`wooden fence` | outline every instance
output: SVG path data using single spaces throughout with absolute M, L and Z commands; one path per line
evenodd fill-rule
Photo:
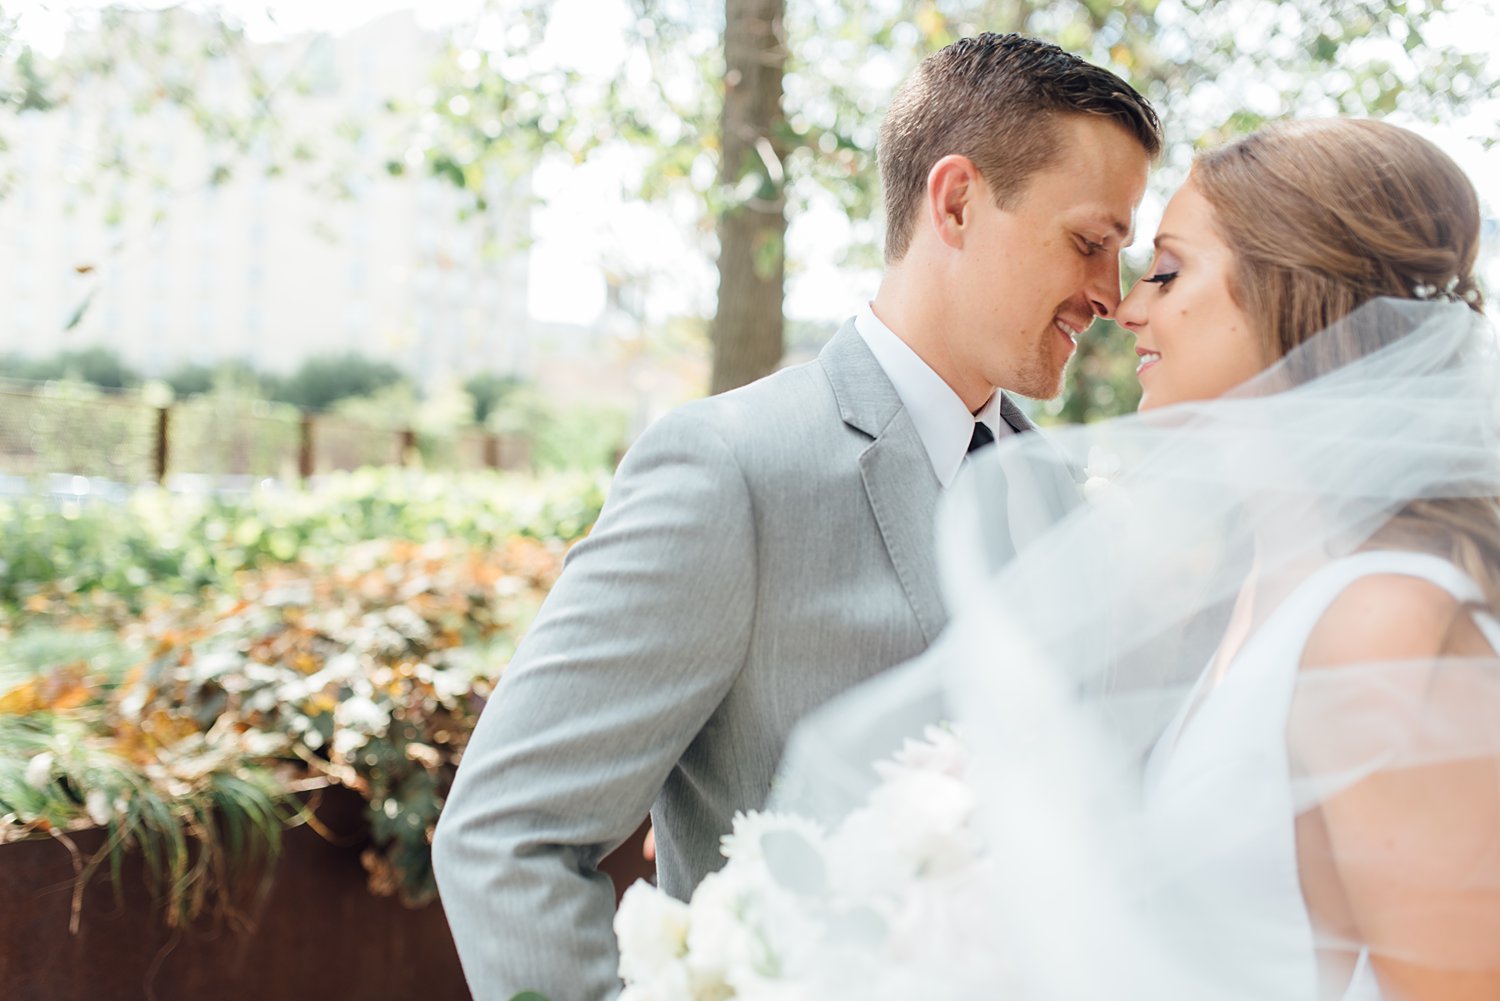
M 55 474 L 104 477 L 121 483 L 166 482 L 172 475 L 304 479 L 331 471 L 417 463 L 439 469 L 526 468 L 530 463 L 530 447 L 524 436 L 496 434 L 474 427 L 444 435 L 426 435 L 409 428 L 384 428 L 268 402 L 200 396 L 158 408 L 131 394 L 69 394 L 43 387 L 31 390 L 0 387 L 0 473 L 23 478 Z

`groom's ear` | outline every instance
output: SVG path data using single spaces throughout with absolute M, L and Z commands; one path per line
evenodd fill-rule
M 983 179 L 971 160 L 961 155 L 951 154 L 938 160 L 928 173 L 926 210 L 929 222 L 941 242 L 954 249 L 961 249 L 967 229 L 972 221 L 975 202 L 983 186 Z

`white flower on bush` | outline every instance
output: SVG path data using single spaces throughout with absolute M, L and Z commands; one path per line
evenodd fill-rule
M 348 729 L 337 729 L 333 735 L 330 749 L 335 761 L 348 761 L 354 754 L 368 743 L 371 738 L 368 734 Z
M 102 827 L 107 825 L 114 816 L 114 808 L 107 791 L 95 787 L 87 792 L 85 798 L 85 809 L 91 821 L 96 825 Z
M 362 675 L 362 667 L 358 656 L 348 652 L 342 652 L 329 657 L 321 670 L 308 680 L 318 689 L 330 684 L 349 681 Z
M 33 757 L 27 765 L 25 772 L 25 780 L 28 785 L 38 790 L 45 790 L 52 783 L 52 771 L 55 759 L 53 753 L 49 751 L 43 751 Z
M 246 658 L 240 652 L 230 649 L 210 649 L 196 654 L 188 669 L 188 678 L 199 685 L 216 679 L 224 679 L 224 688 L 233 691 L 246 665 Z
M 390 722 L 390 713 L 388 708 L 380 706 L 369 697 L 362 695 L 350 695 L 339 702 L 335 708 L 334 719 L 337 727 L 355 730 L 367 735 L 379 735 L 384 733 Z
M 331 744 L 332 752 L 337 759 L 346 759 L 368 743 L 371 738 L 384 735 L 389 726 L 391 719 L 389 707 L 382 706 L 366 695 L 350 694 L 339 701 L 334 711 L 334 732 Z

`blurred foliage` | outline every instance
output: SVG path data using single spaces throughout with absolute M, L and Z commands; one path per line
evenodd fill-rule
M 378 391 L 409 381 L 398 369 L 388 363 L 370 359 L 360 354 L 351 352 L 338 355 L 321 355 L 307 358 L 293 374 L 268 388 L 272 398 L 309 410 L 322 410 L 339 401 L 354 397 L 369 396 Z
M 276 67 L 250 57 L 244 24 L 219 6 L 211 4 L 144 9 L 128 3 L 57 11 L 69 15 L 73 32 L 61 56 L 40 58 L 6 23 L 14 24 L 17 15 L 0 13 L 0 106 L 10 112 L 69 109 L 75 97 L 101 85 L 125 90 L 132 114 L 89 116 L 97 170 L 82 172 L 77 181 L 83 191 L 92 192 L 109 176 L 145 181 L 158 195 L 177 195 L 223 184 L 242 171 L 274 176 L 311 159 L 319 137 L 296 133 L 297 116 L 284 114 L 284 107 L 315 87 L 316 68 L 307 57 L 316 52 L 310 44 L 292 52 L 292 59 L 275 61 Z M 134 119 L 158 114 L 181 115 L 192 121 L 207 146 L 208 166 L 200 176 L 182 176 L 176 163 L 153 155 L 149 134 L 132 127 Z M 172 198 L 157 198 L 154 211 L 158 220 L 167 212 Z M 4 143 L 10 122 L 0 116 L 0 144 Z M 0 193 L 9 189 L 9 167 L 5 164 Z
M 433 899 L 430 836 L 469 733 L 500 672 L 559 571 L 564 550 L 591 526 L 603 501 L 603 477 L 442 476 L 371 471 L 330 478 L 313 490 L 261 489 L 244 498 L 186 497 L 148 488 L 118 504 L 56 504 L 41 498 L 0 501 L 0 699 L 0 843 L 41 831 L 61 834 L 92 825 L 108 829 L 106 847 L 82 866 L 80 885 L 126 850 L 142 851 L 168 900 L 167 920 L 175 926 L 234 903 L 233 888 L 274 858 L 284 826 L 308 819 L 294 797 L 311 776 L 348 786 L 367 798 L 374 845 L 364 856 L 372 890 L 416 905 Z
M 58 503 L 46 497 L 0 498 L 0 587 L 0 635 L 20 627 L 32 602 L 57 599 L 107 602 L 125 617 L 138 614 L 159 594 L 193 595 L 203 588 L 232 589 L 236 574 L 249 569 L 298 560 L 333 563 L 350 546 L 374 539 L 430 542 L 457 538 L 479 546 L 503 546 L 511 537 L 576 539 L 592 524 L 603 501 L 605 474 L 599 471 L 542 477 L 486 472 L 445 475 L 393 469 L 323 476 L 311 489 L 293 490 L 270 484 L 241 497 L 173 494 L 149 487 L 133 492 L 123 504 L 81 500 Z
M 184 180 L 154 162 L 125 116 L 101 121 L 94 146 L 103 152 L 86 188 L 110 174 L 147 180 L 159 193 L 220 184 L 247 171 L 274 174 L 296 168 L 336 196 L 376 169 L 397 175 L 416 168 L 447 181 L 468 195 L 463 210 L 483 224 L 491 254 L 512 238 L 489 209 L 544 160 L 574 163 L 605 156 L 621 167 L 625 192 L 691 215 L 704 255 L 716 255 L 716 219 L 747 200 L 783 195 L 793 218 L 816 206 L 835 208 L 852 221 L 846 267 L 876 268 L 881 225 L 874 153 L 879 120 L 898 82 L 921 58 L 962 35 L 982 30 L 1017 30 L 1044 37 L 1121 73 L 1164 111 L 1170 148 L 1154 183 L 1166 190 L 1180 181 L 1195 149 L 1283 116 L 1342 114 L 1437 120 L 1495 93 L 1495 72 L 1485 59 L 1491 40 L 1475 37 L 1453 45 L 1443 25 L 1471 0 L 926 0 L 912 5 L 889 0 L 787 0 L 784 28 L 789 59 L 783 81 L 786 134 L 761 137 L 779 163 L 751 186 L 721 182 L 718 132 L 724 86 L 724 6 L 675 0 L 629 0 L 623 62 L 617 67 L 586 66 L 559 57 L 548 0 L 487 0 L 475 20 L 456 29 L 433 74 L 434 87 L 388 109 L 405 122 L 396 149 L 359 144 L 363 123 L 302 135 L 294 103 L 319 87 L 318 39 L 291 47 L 274 75 L 247 55 L 244 28 L 216 4 L 145 11 L 120 6 L 76 15 L 96 30 L 57 60 L 41 60 L 0 24 L 0 106 L 9 111 L 67 107 L 73 93 L 100 80 L 131 89 L 134 114 L 185 114 L 198 126 L 211 152 L 207 176 Z M 1134 394 L 1123 382 L 1101 391 L 1087 380 L 1114 377 L 1126 362 L 1089 359 L 1097 351 L 1114 357 L 1122 340 L 1117 331 L 1104 330 L 1075 367 L 1073 394 L 1057 415 L 1085 419 L 1118 411 Z M 788 249 L 792 275 L 799 265 L 795 235 Z M 0 158 L 0 195 L 9 189 Z M 0 149 L 8 123 L 0 116 Z
M 249 475 L 293 479 L 297 474 L 303 410 L 289 400 L 326 400 L 313 437 L 319 470 L 330 460 L 341 468 L 406 461 L 437 468 L 472 469 L 497 461 L 508 469 L 527 464 L 536 471 L 612 469 L 628 440 L 627 414 L 614 406 L 564 405 L 518 377 L 487 373 L 423 394 L 393 367 L 354 356 L 312 358 L 289 376 L 260 372 L 241 362 L 179 368 L 162 381 L 149 381 L 127 392 L 113 392 L 92 383 L 59 377 L 61 373 L 101 373 L 111 383 L 122 369 L 116 355 L 101 347 L 40 360 L 0 359 L 0 376 L 49 378 L 53 381 L 16 387 L 0 400 L 0 425 L 25 426 L 28 454 L 5 456 L 2 471 L 23 474 L 63 472 L 136 483 L 154 476 L 157 408 L 170 408 L 168 474 Z M 414 449 L 402 456 L 395 439 L 409 432 Z M 486 431 L 506 436 L 504 443 L 484 443 Z
M 625 412 L 609 406 L 558 403 L 537 387 L 525 385 L 513 389 L 489 416 L 486 426 L 498 434 L 525 434 L 531 442 L 533 467 L 542 471 L 557 471 L 601 469 L 613 470 L 628 443 L 628 422 Z
M 301 414 L 292 406 L 262 399 L 255 382 L 229 370 L 218 373 L 209 391 L 177 400 L 171 405 L 168 447 L 169 451 L 168 474 L 185 473 L 212 475 L 244 474 L 279 477 L 287 481 L 296 477 L 298 452 L 301 438 Z
M 789 58 L 783 85 L 788 134 L 764 138 L 783 156 L 784 190 L 792 216 L 815 205 L 832 205 L 851 218 L 853 239 L 845 263 L 858 269 L 879 266 L 880 192 L 874 158 L 878 124 L 895 88 L 917 61 L 959 37 L 983 30 L 1024 32 L 1051 40 L 1123 75 L 1162 110 L 1170 147 L 1154 183 L 1165 191 L 1180 182 L 1194 150 L 1284 116 L 1341 115 L 1403 116 L 1434 121 L 1494 92 L 1495 76 L 1485 57 L 1489 41 L 1474 37 L 1462 48 L 1427 43 L 1427 35 L 1462 4 L 1457 0 L 970 0 L 825 2 L 788 0 L 784 27 Z M 457 32 L 431 106 L 436 122 L 425 147 L 429 169 L 479 197 L 489 175 L 548 154 L 578 161 L 608 150 L 630 149 L 635 195 L 665 202 L 688 197 L 700 207 L 699 229 L 705 254 L 715 254 L 714 219 L 747 198 L 765 198 L 765 189 L 730 189 L 719 182 L 717 127 L 722 103 L 724 7 L 677 0 L 633 0 L 627 59 L 616 73 L 600 76 L 546 63 L 535 44 L 546 32 L 546 4 L 489 0 L 487 18 L 515 26 L 498 50 L 474 45 L 479 30 Z M 1072 370 L 1069 400 L 1051 409 L 1053 417 L 1090 420 L 1132 407 L 1136 394 L 1127 338 L 1110 324 L 1100 324 Z
M 7 452 L 0 454 L 5 472 L 23 474 L 83 471 L 125 482 L 136 482 L 151 477 L 156 444 L 157 414 L 154 408 L 140 404 L 141 394 L 133 390 L 110 391 L 86 382 L 59 379 L 18 389 L 10 385 L 0 397 L 0 425 L 5 427 Z
M 264 387 L 275 385 L 274 380 L 267 375 L 259 373 L 246 361 L 232 360 L 211 366 L 189 363 L 180 366 L 162 378 L 177 398 L 215 391 L 229 393 L 239 393 L 260 398 L 270 398 Z
M 26 600 L 26 626 L 3 644 L 9 666 L 0 683 L 0 843 L 35 832 L 105 826 L 110 838 L 82 875 L 84 881 L 106 857 L 134 847 L 144 852 L 166 893 L 168 922 L 177 926 L 230 899 L 231 877 L 275 856 L 282 827 L 307 817 L 292 807 L 292 795 L 314 775 L 354 789 L 368 801 L 373 844 L 363 857 L 372 891 L 417 906 L 436 897 L 429 856 L 432 832 L 469 734 L 502 669 L 560 570 L 562 553 L 578 522 L 554 521 L 544 536 L 512 534 L 501 542 L 450 537 L 421 542 L 380 539 L 331 550 L 311 547 L 292 562 L 255 565 L 193 595 L 162 581 L 140 613 L 128 613 L 118 597 L 45 587 Z M 116 638 L 101 654 L 101 633 Z
M 506 398 L 524 385 L 524 380 L 512 375 L 502 375 L 487 372 L 477 374 L 469 378 L 462 386 L 474 403 L 474 418 L 477 423 L 484 424 Z
M 166 923 L 175 928 L 209 910 L 234 917 L 245 884 L 277 857 L 282 828 L 300 815 L 291 797 L 295 773 L 260 754 L 267 747 L 254 739 L 237 739 L 225 729 L 206 732 L 186 728 L 152 733 L 167 720 L 120 720 L 109 698 L 123 687 L 120 674 L 79 654 L 95 646 L 73 633 L 63 663 L 41 667 L 38 673 L 0 693 L 0 845 L 43 831 L 73 846 L 67 833 L 89 827 L 103 827 L 108 835 L 100 851 L 86 858 L 73 848 L 78 874 L 72 890 L 75 933 L 84 886 L 106 863 L 117 881 L 125 852 L 139 851 L 155 884 L 150 888 L 164 899 Z
M 128 367 L 113 350 L 100 346 L 84 348 L 61 351 L 49 357 L 31 358 L 14 354 L 0 355 L 0 377 L 38 382 L 68 380 L 110 389 L 138 386 L 142 380 L 140 375 Z

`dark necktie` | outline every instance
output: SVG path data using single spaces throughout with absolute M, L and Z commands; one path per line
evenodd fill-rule
M 984 447 L 993 444 L 995 440 L 994 434 L 984 422 L 976 421 L 967 452 L 971 454 Z

